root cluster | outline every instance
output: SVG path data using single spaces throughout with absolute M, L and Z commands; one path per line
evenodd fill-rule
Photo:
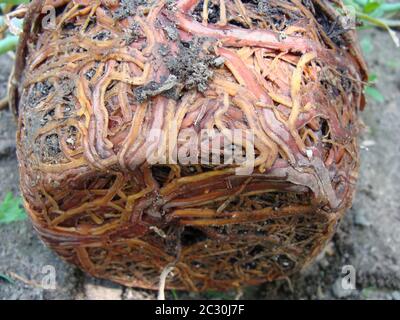
M 358 48 L 354 32 L 342 25 L 337 12 L 340 2 L 287 0 L 250 1 L 240 0 L 169 0 L 149 1 L 135 0 L 55 1 L 33 0 L 28 8 L 10 93 L 11 103 L 18 117 L 18 151 L 22 189 L 26 208 L 38 233 L 60 256 L 91 274 L 130 286 L 157 289 L 160 275 L 167 266 L 174 264 L 173 273 L 165 280 L 168 288 L 193 290 L 224 289 L 284 278 L 304 267 L 319 253 L 333 234 L 338 222 L 351 204 L 357 178 L 359 162 L 357 137 L 359 129 L 358 114 L 364 106 L 363 87 L 367 71 Z M 251 174 L 236 175 L 236 164 L 149 163 L 146 152 L 150 146 L 149 137 L 154 130 L 160 133 L 152 141 L 158 153 L 185 152 L 190 142 L 181 135 L 186 129 L 197 133 L 206 128 L 229 140 L 233 131 L 238 129 L 254 133 L 255 167 Z M 45 27 L 42 23 L 48 5 L 56 6 L 55 26 Z M 242 149 L 249 142 L 245 136 L 241 143 L 231 142 L 233 148 Z

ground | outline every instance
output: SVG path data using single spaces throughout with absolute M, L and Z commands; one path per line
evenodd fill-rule
M 169 299 L 220 299 L 227 298 L 262 299 L 400 299 L 400 239 L 398 235 L 400 228 L 400 158 L 400 131 L 398 127 L 400 120 L 400 49 L 396 47 L 386 32 L 375 31 L 364 31 L 361 35 L 362 40 L 366 45 L 366 58 L 372 72 L 378 76 L 378 89 L 383 93 L 384 101 L 378 103 L 371 100 L 362 116 L 365 126 L 361 139 L 362 145 L 362 165 L 357 194 L 352 208 L 342 222 L 337 234 L 317 261 L 301 273 L 287 280 L 255 287 L 243 288 L 242 292 L 194 294 L 186 293 L 167 293 Z M 8 274 L 14 280 L 10 282 L 0 280 L 0 299 L 155 299 L 155 293 L 143 290 L 129 289 L 104 281 L 91 278 L 75 268 L 66 264 L 45 247 L 35 234 L 29 221 L 24 221 L 6 225 L 0 225 L 0 274 Z M 9 190 L 18 195 L 18 181 L 17 162 L 15 154 L 15 126 L 13 116 L 8 112 L 2 111 L 0 115 L 0 201 Z M 8 76 L 12 63 L 9 56 L 0 58 L 0 98 L 4 96 Z M 356 278 L 356 290 L 346 290 L 342 288 L 342 280 L 345 275 L 341 269 L 346 266 L 354 267 Z M 53 266 L 56 271 L 56 290 L 43 290 L 40 285 L 47 274 L 46 266 Z

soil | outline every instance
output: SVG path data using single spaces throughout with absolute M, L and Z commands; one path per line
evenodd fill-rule
M 362 165 L 356 198 L 353 206 L 344 219 L 337 233 L 324 252 L 314 263 L 301 273 L 289 279 L 254 287 L 243 288 L 242 292 L 230 292 L 226 293 L 210 292 L 202 294 L 186 293 L 167 293 L 167 299 L 218 299 L 232 298 L 253 299 L 400 299 L 400 239 L 397 234 L 400 229 L 400 158 L 400 132 L 397 128 L 400 121 L 400 50 L 396 49 L 388 34 L 384 32 L 374 30 L 362 32 L 361 39 L 370 40 L 375 45 L 366 55 L 372 73 L 378 76 L 377 86 L 384 96 L 384 102 L 378 103 L 371 100 L 362 117 L 365 123 L 365 129 L 362 135 Z M 24 221 L 6 225 L 0 225 L 0 275 L 8 275 L 15 280 L 11 282 L 0 280 L 0 299 L 155 299 L 155 292 L 127 288 L 104 281 L 92 278 L 62 261 L 43 245 L 36 235 L 29 221 Z M 18 195 L 18 175 L 15 151 L 15 125 L 13 117 L 9 112 L 4 111 L 0 113 L 0 201 L 10 191 Z M 0 58 L 0 98 L 5 96 L 6 83 L 12 62 L 7 55 Z M 353 266 L 356 277 L 356 290 L 346 290 L 342 288 L 343 270 L 347 266 Z M 56 273 L 56 290 L 44 290 L 39 286 L 46 275 L 46 266 L 53 266 Z
M 135 15 L 139 6 L 147 5 L 147 1 L 143 0 L 122 0 L 120 8 L 118 8 L 115 14 L 115 18 L 119 20 L 122 20 L 129 16 L 131 16 Z
M 206 39 L 196 39 L 190 42 L 179 44 L 179 56 L 168 58 L 166 62 L 168 68 L 171 73 L 176 76 L 183 85 L 185 89 L 189 90 L 196 87 L 198 91 L 203 92 L 207 90 L 208 86 L 208 81 L 213 77 L 213 70 L 212 72 L 213 62 L 216 57 L 209 54 L 205 55 L 201 54 L 202 50 L 202 43 Z

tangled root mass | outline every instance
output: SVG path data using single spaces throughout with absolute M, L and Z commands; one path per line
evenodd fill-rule
M 253 1 L 237 0 L 121 1 L 97 0 L 47 1 L 35 0 L 29 4 L 10 94 L 19 121 L 18 146 L 22 190 L 26 207 L 37 231 L 47 244 L 66 260 L 95 276 L 105 278 L 130 286 L 157 289 L 160 274 L 167 265 L 175 264 L 175 269 L 167 281 L 167 287 L 192 290 L 224 289 L 284 278 L 305 266 L 320 252 L 335 230 L 337 224 L 352 201 L 359 165 L 357 136 L 359 130 L 358 113 L 364 106 L 363 85 L 366 75 L 365 65 L 360 55 L 353 30 L 347 30 L 330 1 L 318 0 L 285 0 Z M 177 124 L 175 150 L 187 148 L 187 140 L 179 138 L 183 130 L 212 129 L 225 138 L 237 128 L 254 132 L 255 167 L 253 172 L 244 176 L 235 174 L 235 165 L 190 164 L 174 163 L 150 164 L 145 155 L 150 130 L 159 129 L 157 149 L 168 152 L 171 122 Z M 42 8 L 49 4 L 57 5 L 56 28 L 44 29 L 41 24 Z M 231 148 L 242 148 L 241 143 Z

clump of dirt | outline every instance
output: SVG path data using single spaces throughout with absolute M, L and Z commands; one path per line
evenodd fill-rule
M 176 0 L 166 0 L 166 6 L 167 10 L 174 12 L 177 10 L 177 5 Z
M 102 41 L 110 40 L 111 38 L 111 32 L 108 30 L 104 30 L 100 32 L 93 36 L 93 40 Z
M 137 12 L 138 7 L 141 6 L 147 6 L 152 1 L 144 0 L 121 0 L 120 3 L 120 7 L 116 10 L 114 14 L 114 18 L 118 20 L 122 20 L 130 16 L 134 16 Z
M 58 134 L 54 133 L 49 135 L 45 138 L 44 145 L 42 151 L 42 157 L 43 161 L 47 162 L 51 162 L 54 163 L 60 155 L 61 153 L 61 149 Z
M 166 25 L 165 30 L 167 33 L 168 38 L 173 41 L 177 41 L 179 38 L 179 34 L 177 28 L 172 26 L 167 26 Z
M 209 53 L 202 48 L 202 44 L 203 40 L 197 38 L 189 42 L 181 42 L 179 45 L 179 54 L 173 57 L 167 59 L 166 64 L 170 72 L 177 77 L 178 81 L 183 85 L 183 88 L 187 90 L 196 89 L 201 92 L 205 92 L 208 87 L 208 83 L 213 76 L 214 75 L 213 68 L 217 67 L 216 59 L 218 58 L 214 55 Z
M 50 111 L 46 112 L 40 122 L 40 126 L 43 127 L 50 121 L 53 121 L 55 116 L 55 109 L 51 109 Z
M 76 145 L 78 132 L 77 128 L 73 126 L 69 126 L 67 130 L 68 132 L 68 136 L 66 140 L 66 143 L 70 149 L 74 150 L 76 149 Z
M 134 22 L 126 32 L 125 31 L 124 39 L 127 45 L 129 45 L 137 41 L 143 34 L 142 30 L 140 26 L 137 22 Z
M 91 81 L 95 75 L 97 71 L 98 63 L 97 61 L 95 67 L 89 69 L 85 74 L 86 79 L 89 81 Z
M 170 53 L 170 48 L 169 46 L 165 44 L 161 44 L 159 47 L 158 51 L 161 55 L 165 57 L 166 56 Z
M 31 107 L 35 107 L 43 100 L 53 91 L 54 91 L 54 87 L 50 82 L 46 80 L 47 81 L 36 83 L 32 89 L 29 95 L 28 101 L 28 105 Z
M 174 75 L 170 75 L 166 80 L 160 83 L 158 83 L 154 81 L 152 81 L 144 86 L 136 88 L 134 91 L 134 95 L 137 101 L 141 103 L 152 97 L 165 93 L 174 88 L 178 83 L 177 77 Z

